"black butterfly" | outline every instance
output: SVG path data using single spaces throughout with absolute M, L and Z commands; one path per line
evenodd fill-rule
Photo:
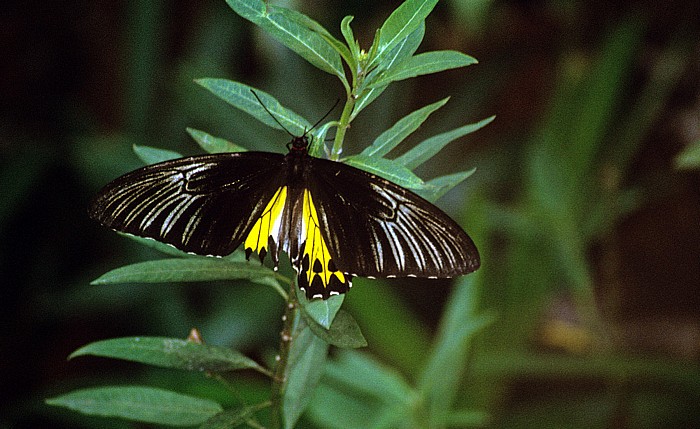
M 298 275 L 298 284 L 309 298 L 326 298 L 348 291 L 352 277 L 419 277 L 442 278 L 471 273 L 480 266 L 478 251 L 469 236 L 441 210 L 414 193 L 389 181 L 343 163 L 312 157 L 307 152 L 309 139 L 304 135 L 293 139 L 288 145 L 288 155 L 265 152 L 224 153 L 188 157 L 150 165 L 121 176 L 104 187 L 90 205 L 90 217 L 115 230 L 164 242 L 184 251 L 202 255 L 222 256 L 230 254 L 243 243 L 247 258 L 256 251 L 262 261 L 268 253 L 277 269 L 280 249 L 288 254 Z

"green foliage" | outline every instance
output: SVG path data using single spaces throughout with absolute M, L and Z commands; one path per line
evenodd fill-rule
M 136 263 L 115 269 L 92 281 L 93 285 L 132 283 L 174 283 L 198 281 L 243 280 L 272 287 L 287 301 L 277 365 L 269 369 L 233 349 L 173 338 L 149 337 L 119 338 L 89 344 L 75 351 L 71 357 L 92 355 L 127 360 L 176 370 L 199 372 L 228 384 L 232 372 L 251 369 L 272 378 L 270 399 L 251 405 L 244 403 L 225 410 L 218 402 L 159 389 L 133 386 L 82 389 L 46 401 L 50 404 L 66 407 L 86 414 L 116 417 L 168 425 L 226 428 L 246 424 L 253 427 L 293 428 L 310 405 L 310 418 L 327 427 L 418 427 L 484 423 L 483 413 L 453 408 L 471 338 L 491 319 L 476 315 L 473 284 L 462 282 L 450 304 L 437 343 L 432 346 L 421 379 L 414 383 L 368 356 L 347 350 L 328 362 L 329 346 L 352 350 L 368 344 L 352 314 L 339 308 L 346 297 L 308 301 L 288 277 L 261 265 L 244 261 L 240 251 L 220 260 L 189 255 L 152 240 L 129 237 L 165 253 L 173 258 Z M 438 0 L 409 0 L 400 5 L 381 26 L 367 52 L 360 47 L 350 26 L 353 17 L 344 18 L 340 27 L 344 42 L 336 38 L 314 20 L 298 12 L 260 1 L 227 0 L 228 5 L 240 16 L 247 19 L 314 66 L 338 78 L 345 89 L 346 97 L 340 118 L 312 128 L 311 122 L 283 105 L 273 95 L 241 83 L 218 78 L 197 79 L 197 83 L 222 100 L 273 129 L 283 128 L 293 135 L 314 134 L 310 154 L 339 160 L 347 128 L 360 112 L 376 99 L 392 82 L 477 63 L 473 57 L 454 51 L 427 52 L 414 55 L 425 34 L 425 20 Z M 474 169 L 447 175 L 425 182 L 411 171 L 438 153 L 445 145 L 488 124 L 494 117 L 431 137 L 397 158 L 385 158 L 447 101 L 448 97 L 412 112 L 379 135 L 362 153 L 340 160 L 415 190 L 434 200 L 470 176 Z M 232 142 L 189 127 L 186 131 L 208 153 L 246 151 Z M 179 157 L 177 152 L 134 144 L 134 152 L 147 164 Z M 270 409 L 269 427 L 258 421 L 257 411 Z M 333 145 L 327 148 L 324 137 L 331 127 L 336 129 Z
M 137 386 L 111 386 L 78 390 L 67 394 L 46 400 L 47 404 L 61 406 L 88 414 L 109 417 L 118 417 L 138 421 L 174 426 L 190 426 L 202 424 L 212 417 L 223 411 L 221 405 L 211 400 L 194 397 L 156 388 Z

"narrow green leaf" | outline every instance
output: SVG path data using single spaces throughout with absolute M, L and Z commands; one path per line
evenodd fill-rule
M 347 158 L 343 161 L 347 164 L 379 176 L 403 187 L 411 189 L 420 189 L 425 187 L 425 183 L 409 169 L 393 160 L 389 160 L 384 158 L 379 158 L 358 154 Z
M 133 144 L 133 150 L 135 153 L 142 161 L 148 165 L 170 160 L 180 158 L 183 156 L 177 152 L 143 145 L 139 145 Z
M 255 97 L 251 91 L 252 89 L 259 96 L 265 106 L 286 129 L 292 134 L 297 135 L 301 135 L 307 130 L 311 128 L 311 124 L 302 117 L 290 110 L 284 107 L 272 96 L 265 92 L 240 83 L 224 79 L 209 78 L 197 79 L 195 82 L 207 89 L 215 95 L 233 106 L 249 114 L 265 124 L 273 128 L 281 129 L 280 125 L 275 121 Z
M 476 168 L 469 169 L 471 170 L 446 175 L 435 178 L 425 182 L 425 188 L 423 189 L 416 190 L 417 193 L 428 201 L 435 202 L 452 189 L 474 173 Z
M 422 21 L 418 28 L 411 33 L 395 47 L 391 51 L 377 68 L 368 75 L 365 82 L 371 82 L 377 74 L 385 70 L 391 69 L 413 55 L 419 46 L 423 39 L 425 31 L 425 25 Z M 375 86 L 371 88 L 360 88 L 358 94 L 358 99 L 353 110 L 351 117 L 353 119 L 366 107 L 380 95 L 386 88 L 386 86 Z
M 362 155 L 382 157 L 388 153 L 393 149 L 409 135 L 415 131 L 432 113 L 447 103 L 449 96 L 439 101 L 423 107 L 409 114 L 398 121 L 391 127 L 378 136 L 371 145 L 364 149 L 361 153 Z
M 261 0 L 227 0 L 228 5 L 238 14 L 242 17 L 250 21 L 255 22 L 263 18 L 267 12 L 267 4 Z
M 687 170 L 700 168 L 700 139 L 694 143 L 688 146 L 676 157 L 675 162 L 676 168 L 682 170 L 687 169 Z
M 391 82 L 428 74 L 435 73 L 450 69 L 476 64 L 477 60 L 470 56 L 456 51 L 435 51 L 418 54 L 405 60 L 397 66 L 387 70 L 383 73 L 375 80 L 368 84 L 369 87 L 388 85 Z
M 176 426 L 190 426 L 200 424 L 223 410 L 221 406 L 214 401 L 181 394 L 166 390 L 156 388 L 137 386 L 110 386 L 77 390 L 70 393 L 46 400 L 46 404 L 65 407 L 86 414 L 107 417 L 115 417 L 144 422 Z
M 211 154 L 219 153 L 242 152 L 247 151 L 247 149 L 242 147 L 222 138 L 215 137 L 203 131 L 191 128 L 186 128 L 186 130 L 191 137 L 198 143 L 200 147 L 208 153 L 213 153 Z
M 265 402 L 259 404 L 248 406 L 239 407 L 227 410 L 212 417 L 199 427 L 198 429 L 230 429 L 238 426 L 242 424 L 256 412 L 270 406 L 270 402 Z
M 282 14 L 289 19 L 295 22 L 299 25 L 303 26 L 317 33 L 337 52 L 350 64 L 354 59 L 349 48 L 339 40 L 332 35 L 328 30 L 316 21 L 306 15 L 295 10 L 282 8 L 273 6 L 274 10 Z
M 485 126 L 494 120 L 496 116 L 492 116 L 476 123 L 463 126 L 448 132 L 437 135 L 427 139 L 422 142 L 404 154 L 395 159 L 396 162 L 412 170 L 426 161 L 436 154 L 449 143 L 456 139 L 471 133 Z
M 92 343 L 78 349 L 70 355 L 68 359 L 88 355 L 106 357 L 126 360 L 155 366 L 193 371 L 222 372 L 243 369 L 252 369 L 265 374 L 270 374 L 267 370 L 252 360 L 237 351 L 224 347 L 196 343 L 180 339 L 159 337 L 130 337 L 105 340 Z
M 124 283 L 157 283 L 245 279 L 259 283 L 269 284 L 270 280 L 275 280 L 277 274 L 272 270 L 256 263 L 204 258 L 184 259 L 176 258 L 141 262 L 129 265 L 112 270 L 90 283 L 96 285 Z
M 360 58 L 361 50 L 357 41 L 354 36 L 353 30 L 350 26 L 350 24 L 354 18 L 353 16 L 345 16 L 341 22 L 341 32 L 352 54 L 354 60 L 352 64 L 355 68 Z M 351 66 L 350 63 L 347 65 Z
M 341 309 L 334 319 L 330 329 L 326 329 L 317 323 L 307 315 L 307 313 L 302 311 L 302 316 L 304 317 L 307 324 L 314 334 L 328 343 L 337 347 L 344 348 L 358 348 L 367 346 L 367 342 L 362 334 L 359 326 L 353 317 L 347 312 Z
M 438 0 L 407 0 L 398 7 L 389 17 L 384 23 L 380 29 L 379 41 L 376 54 L 369 65 L 381 63 L 390 51 L 412 32 L 420 26 L 436 4 Z
M 329 360 L 322 381 L 310 406 L 308 415 L 318 427 L 339 429 L 352 428 L 424 428 L 425 417 L 419 398 L 401 377 L 390 368 L 381 366 L 362 353 L 342 350 L 337 355 L 337 359 Z M 334 410 L 330 414 L 327 410 Z
M 324 375 L 324 384 L 339 386 L 343 386 L 347 389 L 355 392 L 359 395 L 367 395 L 395 405 L 400 404 L 409 404 L 416 398 L 417 394 L 414 390 L 401 375 L 391 368 L 383 365 L 362 352 L 350 350 L 339 350 L 334 360 L 328 361 Z
M 252 2 L 248 0 L 226 0 L 230 7 L 242 17 L 249 20 L 262 28 L 281 43 L 289 48 L 313 65 L 322 70 L 344 79 L 344 72 L 339 54 L 331 44 L 317 33 L 298 23 L 298 16 L 294 19 L 290 19 L 284 8 L 265 4 L 256 0 Z
M 494 318 L 492 314 L 482 315 L 477 315 L 477 300 L 475 296 L 477 289 L 475 282 L 478 278 L 478 274 L 466 277 L 461 277 L 449 300 L 441 322 L 438 338 L 429 356 L 428 361 L 419 379 L 419 388 L 427 402 L 430 412 L 432 426 L 445 419 L 452 407 L 458 391 L 467 360 L 473 335 L 492 322 Z
M 332 325 L 333 321 L 341 306 L 345 298 L 344 294 L 333 296 L 326 300 L 317 299 L 309 300 L 306 296 L 304 292 L 297 288 L 296 291 L 298 301 L 304 314 L 324 328 L 329 329 Z
M 282 412 L 285 429 L 292 429 L 310 402 L 314 391 L 322 375 L 328 351 L 328 344 L 315 335 L 307 325 L 301 320 L 295 331 L 289 354 L 288 363 L 285 375 L 286 381 L 282 406 Z

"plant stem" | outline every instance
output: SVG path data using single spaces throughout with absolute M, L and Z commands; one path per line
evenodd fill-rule
M 274 375 L 272 379 L 271 396 L 271 416 L 270 429 L 280 429 L 282 426 L 282 398 L 286 384 L 286 371 L 291 344 L 293 340 L 292 334 L 298 307 L 296 299 L 295 288 L 296 286 L 294 281 L 292 281 L 288 292 L 283 320 L 283 328 L 280 335 L 280 344 L 277 364 Z
M 350 119 L 355 103 L 355 99 L 352 93 L 348 97 L 340 119 L 338 124 L 334 142 L 331 152 L 331 160 L 338 160 L 342 151 L 342 146 L 344 139 L 345 132 L 349 127 Z

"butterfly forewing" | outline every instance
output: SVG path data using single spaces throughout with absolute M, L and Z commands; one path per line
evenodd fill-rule
M 233 252 L 244 240 L 246 234 L 261 216 L 269 199 L 281 185 L 285 176 L 280 172 L 284 158 L 281 154 L 249 152 L 198 156 L 169 161 L 145 167 L 122 176 L 104 187 L 92 203 L 89 212 L 91 216 L 110 228 L 135 235 L 152 238 L 172 245 L 181 250 L 198 254 L 222 256 Z
M 322 228 L 328 235 L 327 239 L 329 246 L 337 261 L 338 268 L 352 275 L 372 277 L 450 277 L 474 272 L 480 265 L 478 252 L 473 242 L 460 226 L 439 209 L 419 196 L 391 182 L 353 167 L 331 161 L 313 158 L 312 162 L 310 185 L 317 204 L 318 214 Z

